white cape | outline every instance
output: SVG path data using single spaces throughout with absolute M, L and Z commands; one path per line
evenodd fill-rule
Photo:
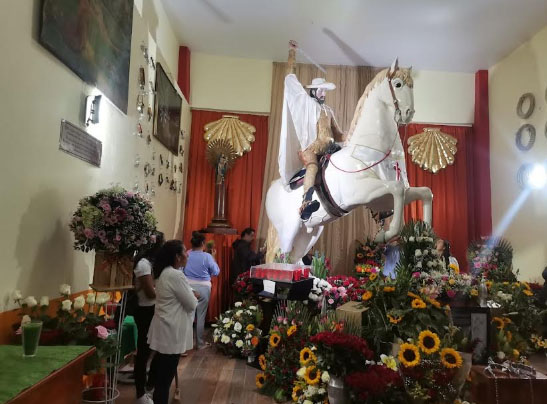
M 290 74 L 285 77 L 284 88 L 284 93 L 278 164 L 282 183 L 286 187 L 294 174 L 301 169 L 303 165 L 298 156 L 298 152 L 305 149 L 313 143 L 317 137 L 317 124 L 321 111 L 321 107 L 318 102 L 311 98 L 298 80 L 295 74 Z

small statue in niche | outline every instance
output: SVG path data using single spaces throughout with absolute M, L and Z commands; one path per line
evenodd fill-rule
M 218 160 L 216 167 L 216 184 L 222 184 L 224 181 L 225 175 L 227 171 L 228 167 L 228 161 L 227 157 L 223 154 L 221 154 Z

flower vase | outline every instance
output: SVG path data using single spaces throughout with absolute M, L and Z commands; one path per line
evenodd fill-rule
M 332 404 L 346 404 L 346 391 L 343 379 L 342 377 L 335 376 L 331 375 L 328 384 L 327 388 L 329 403 Z
M 247 363 L 252 365 L 253 364 L 255 363 L 256 357 L 255 353 L 254 352 L 250 354 L 247 357 Z
M 92 287 L 97 290 L 120 290 L 133 288 L 133 263 L 130 256 L 117 254 L 101 251 L 97 251 L 95 255 L 95 261 Z
M 33 321 L 28 323 L 22 324 L 22 338 L 23 358 L 35 357 L 40 338 L 42 326 L 42 321 Z

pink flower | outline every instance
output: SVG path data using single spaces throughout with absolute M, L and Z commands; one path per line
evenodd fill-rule
M 277 321 L 278 323 L 282 323 L 283 321 L 283 317 L 282 316 L 278 316 L 277 319 Z
M 448 297 L 453 298 L 455 297 L 456 293 L 456 291 L 452 290 L 447 290 L 447 292 L 446 292 L 448 296 Z
M 86 238 L 90 239 L 94 237 L 94 233 L 92 229 L 86 228 L 85 230 L 84 228 L 84 233 L 86 237 Z
M 116 234 L 115 239 L 115 241 L 119 241 L 117 242 L 121 241 L 121 236 L 118 234 Z
M 103 326 L 100 326 L 100 325 L 96 327 L 95 328 L 97 332 L 97 337 L 104 340 L 104 339 L 108 338 L 108 336 L 109 334 L 107 329 Z
M 412 277 L 417 278 L 421 277 L 420 276 L 420 272 L 413 272 Z
M 331 297 L 329 300 L 328 298 L 328 303 L 332 305 L 334 302 L 334 301 Z
M 97 234 L 99 238 L 104 239 L 106 236 L 106 232 L 104 230 L 100 230 Z
M 156 235 L 151 235 L 150 237 L 150 241 L 152 244 L 156 243 Z

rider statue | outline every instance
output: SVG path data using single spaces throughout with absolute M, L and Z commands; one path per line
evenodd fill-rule
M 284 96 L 279 157 L 279 170 L 283 184 L 287 187 L 293 175 L 304 165 L 306 169 L 303 186 L 304 190 L 303 202 L 300 208 L 300 216 L 303 221 L 308 220 L 313 212 L 317 211 L 320 205 L 317 200 L 312 200 L 316 175 L 318 171 L 318 156 L 325 154 L 337 142 L 345 140 L 345 135 L 338 126 L 332 109 L 325 104 L 326 91 L 333 90 L 337 87 L 322 78 L 314 78 L 311 84 L 306 87 L 309 93 L 304 88 L 298 80 L 295 74 L 296 54 L 297 45 L 296 41 L 290 41 L 287 73 L 284 83 Z

